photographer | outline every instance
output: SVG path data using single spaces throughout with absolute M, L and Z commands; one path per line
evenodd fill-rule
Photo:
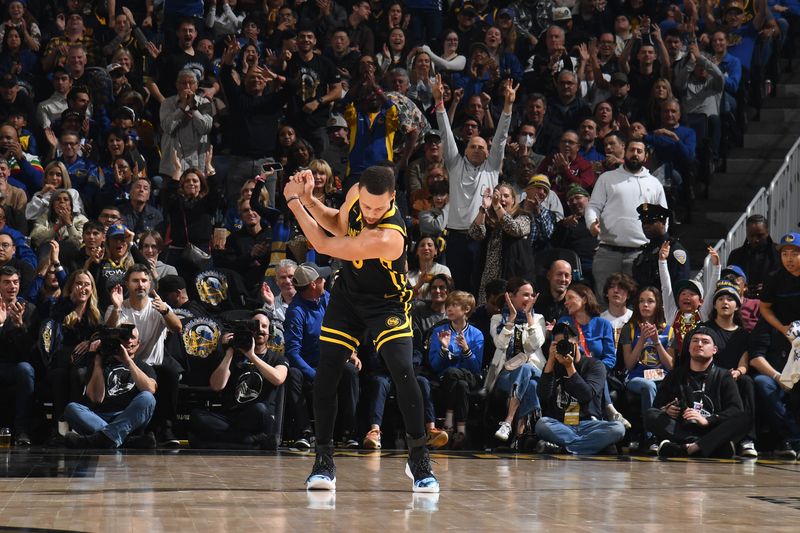
M 133 360 L 140 346 L 139 331 L 132 325 L 128 324 L 123 328 L 110 328 L 100 334 L 102 339 L 91 342 L 89 350 L 94 362 L 90 379 L 86 387 L 86 398 L 97 406 L 93 409 L 77 402 L 68 403 L 63 416 L 72 429 L 65 437 L 67 446 L 74 448 L 119 448 L 132 432 L 147 425 L 155 409 L 156 374 L 152 367 L 140 359 Z M 137 447 L 155 448 L 155 441 L 150 434 L 137 443 Z M 133 444 L 130 439 L 127 444 Z
M 662 383 L 650 410 L 645 415 L 645 427 L 662 441 L 658 448 L 658 457 L 684 457 L 692 455 L 711 456 L 732 456 L 734 452 L 732 442 L 740 442 L 750 430 L 751 418 L 744 410 L 737 386 L 729 370 L 713 365 L 713 359 L 718 350 L 718 333 L 708 326 L 700 326 L 689 334 L 689 365 L 679 365 Z
M 209 443 L 229 443 L 270 445 L 266 438 L 275 432 L 274 423 L 276 416 L 275 393 L 288 377 L 289 362 L 281 355 L 269 350 L 269 340 L 270 320 L 264 311 L 256 311 L 248 323 L 236 325 L 233 332 L 225 333 L 221 338 L 225 353 L 223 359 L 210 378 L 210 387 L 215 391 L 222 391 L 223 412 L 218 413 L 195 408 L 191 414 L 192 440 Z
M 562 322 L 554 326 L 548 359 L 544 367 L 538 390 L 544 416 L 536 423 L 535 432 L 541 440 L 537 448 L 538 452 L 555 451 L 555 447 L 561 447 L 574 454 L 595 454 L 614 444 L 623 438 L 626 430 L 620 421 L 603 421 L 603 392 L 606 376 L 605 366 L 599 359 L 582 356 L 578 331 L 572 324 Z
M 170 446 L 180 445 L 172 433 L 172 426 L 177 417 L 178 383 L 182 367 L 171 355 L 165 353 L 164 344 L 167 329 L 174 332 L 181 332 L 181 322 L 170 307 L 156 294 L 151 298 L 152 281 L 149 267 L 141 264 L 135 264 L 126 271 L 124 278 L 129 297 L 123 300 L 123 287 L 117 284 L 111 291 L 111 305 L 105 313 L 105 324 L 112 327 L 122 323 L 133 323 L 141 334 L 142 345 L 137 358 L 154 367 L 159 387 L 157 411 L 154 416 L 154 423 L 158 429 L 159 443 Z

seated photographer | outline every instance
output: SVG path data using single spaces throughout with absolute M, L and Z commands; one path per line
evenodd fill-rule
M 220 342 L 225 350 L 223 359 L 210 378 L 210 386 L 215 391 L 222 391 L 223 412 L 212 412 L 201 409 L 194 409 L 191 414 L 192 442 L 219 443 L 231 443 L 269 446 L 268 436 L 274 433 L 275 409 L 274 394 L 285 381 L 288 375 L 289 363 L 283 356 L 268 349 L 270 321 L 264 311 L 256 311 L 252 318 L 254 331 L 236 331 L 224 334 Z
M 744 410 L 737 386 L 729 370 L 718 367 L 712 362 L 718 350 L 718 332 L 707 326 L 699 326 L 692 331 L 689 342 L 689 363 L 679 365 L 665 378 L 645 419 L 645 427 L 662 441 L 658 448 L 658 457 L 685 457 L 693 455 L 731 457 L 734 453 L 733 442 L 740 442 L 749 431 L 751 423 L 750 417 Z
M 151 299 L 152 281 L 149 267 L 141 264 L 135 264 L 126 271 L 124 281 L 129 295 L 128 299 L 123 299 L 123 287 L 117 284 L 111 291 L 111 304 L 104 316 L 105 324 L 112 327 L 124 322 L 134 324 L 140 333 L 142 344 L 136 357 L 152 366 L 156 372 L 159 389 L 157 396 L 157 407 L 152 421 L 159 431 L 159 444 L 178 447 L 179 443 L 172 433 L 172 426 L 177 417 L 178 387 L 181 365 L 170 355 L 164 352 L 164 344 L 167 329 L 174 332 L 180 332 L 182 328 L 180 320 L 170 307 L 155 292 Z
M 33 330 L 32 317 L 35 306 L 27 303 L 18 297 L 20 289 L 20 276 L 18 271 L 10 266 L 1 266 L 0 271 L 0 386 L 14 385 L 15 395 L 14 431 L 16 446 L 31 445 L 29 433 L 32 415 L 34 395 L 34 369 L 28 357 L 33 340 Z M 8 238 L 8 235 L 0 235 L 0 238 Z
M 131 324 L 125 324 L 118 328 L 109 328 L 100 334 L 102 339 L 93 341 L 88 349 L 93 361 L 90 378 L 86 388 L 86 398 L 96 407 L 92 408 L 81 403 L 71 402 L 66 407 L 64 417 L 72 430 L 65 437 L 67 446 L 74 448 L 118 448 L 126 442 L 130 447 L 155 448 L 156 442 L 151 433 L 135 440 L 128 437 L 135 431 L 146 427 L 155 409 L 156 375 L 152 367 L 138 358 L 134 359 L 140 346 L 139 331 Z
M 595 454 L 616 443 L 624 437 L 625 429 L 620 421 L 603 421 L 603 393 L 606 381 L 606 368 L 599 359 L 583 355 L 579 346 L 579 336 L 577 328 L 572 324 L 561 322 L 553 328 L 550 349 L 537 392 L 541 403 L 543 417 L 535 424 L 535 433 L 541 439 L 537 448 L 538 453 L 557 451 L 560 447 L 573 454 Z

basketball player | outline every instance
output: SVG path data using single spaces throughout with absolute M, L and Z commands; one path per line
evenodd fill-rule
M 397 397 L 404 421 L 409 452 L 405 473 L 413 480 L 412 491 L 438 493 L 440 484 L 432 472 L 426 444 L 422 397 L 412 366 L 412 331 L 409 313 L 412 292 L 406 282 L 408 238 L 403 218 L 395 204 L 395 177 L 392 168 L 372 165 L 361 174 L 359 182 L 349 189 L 342 209 L 330 209 L 313 197 L 314 179 L 310 170 L 303 170 L 292 176 L 284 189 L 286 201 L 312 247 L 319 253 L 339 258 L 347 262 L 337 275 L 321 330 L 320 359 L 314 384 L 314 409 L 316 424 L 316 461 L 306 484 L 307 489 L 335 490 L 336 475 L 333 457 L 333 435 L 337 403 L 337 388 L 345 363 L 357 348 L 365 330 L 389 370 L 397 391 Z

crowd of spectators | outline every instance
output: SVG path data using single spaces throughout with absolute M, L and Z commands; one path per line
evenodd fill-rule
M 315 179 L 313 196 L 336 210 L 367 167 L 389 165 L 398 179 L 394 203 L 410 230 L 407 284 L 413 292 L 414 365 L 423 398 L 430 447 L 502 446 L 595 454 L 623 441 L 644 453 L 757 456 L 756 445 L 793 459 L 800 451 L 800 427 L 792 380 L 781 375 L 794 342 L 800 263 L 800 235 L 792 233 L 773 243 L 764 217 L 748 219 L 747 242 L 721 265 L 711 249 L 712 275 L 701 284 L 690 278 L 688 252 L 668 230 L 691 216 L 698 181 L 708 181 L 746 126 L 745 111 L 772 90 L 783 48 L 791 49 L 800 5 L 793 0 L 720 1 L 562 0 L 443 2 L 428 0 L 107 0 L 3 0 L 0 31 L 0 381 L 8 386 L 2 414 L 18 445 L 42 443 L 94 448 L 176 446 L 187 435 L 193 446 L 272 447 L 282 441 L 303 450 L 313 446 L 312 394 L 328 292 L 343 261 L 312 249 L 282 198 L 283 185 L 296 170 L 311 169 Z M 357 339 L 339 388 L 337 436 L 345 447 L 380 448 L 393 405 L 393 384 L 370 339 Z

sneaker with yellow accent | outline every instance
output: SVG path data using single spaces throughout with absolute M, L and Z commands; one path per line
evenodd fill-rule
M 378 429 L 371 429 L 366 435 L 364 439 L 363 444 L 366 449 L 381 449 L 381 431 Z
M 448 444 L 449 438 L 448 433 L 445 431 L 434 427 L 427 430 L 427 441 L 426 445 L 431 448 L 436 449 L 441 448 Z

